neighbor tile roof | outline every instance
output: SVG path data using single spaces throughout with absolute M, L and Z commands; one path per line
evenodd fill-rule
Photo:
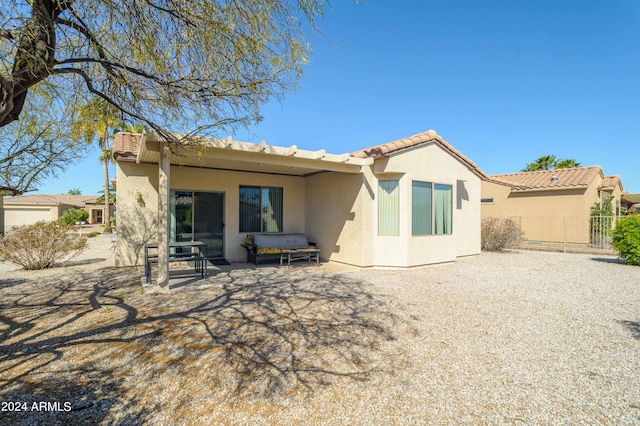
M 583 167 L 552 170 L 546 170 L 531 172 L 521 172 L 517 173 L 493 175 L 488 177 L 493 181 L 510 186 L 515 190 L 537 190 L 554 189 L 587 187 L 598 175 L 602 176 L 602 169 L 598 166 Z
M 123 157 L 136 157 L 138 153 L 139 146 L 139 142 L 141 134 L 136 133 L 124 132 L 120 132 L 115 135 L 112 150 L 114 158 Z
M 472 161 L 446 141 L 433 130 L 428 131 L 405 138 L 383 144 L 370 147 L 351 153 L 352 156 L 361 158 L 374 157 L 383 157 L 388 155 L 431 143 L 435 143 L 444 149 L 449 152 L 472 170 L 483 178 L 488 179 L 487 175 Z
M 610 187 L 613 188 L 617 185 L 619 185 L 622 189 L 622 185 L 620 177 L 616 175 L 612 175 L 614 176 L 605 176 L 601 184 L 601 187 L 606 188 Z
M 48 194 L 32 194 L 28 195 L 17 196 L 4 199 L 4 205 L 20 205 L 24 204 L 33 205 L 70 205 L 78 207 L 84 207 L 86 203 L 95 203 L 97 196 L 77 195 L 55 194 L 54 195 Z

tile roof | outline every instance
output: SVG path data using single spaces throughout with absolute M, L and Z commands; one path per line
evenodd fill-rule
M 139 142 L 141 135 L 137 133 L 123 132 L 119 132 L 115 135 L 112 149 L 114 158 L 116 159 L 120 157 L 136 157 L 138 153 L 139 147 Z
M 433 143 L 438 145 L 450 153 L 455 157 L 468 166 L 470 170 L 474 172 L 484 179 L 488 179 L 487 175 L 472 161 L 446 141 L 433 130 L 429 130 L 406 138 L 367 148 L 351 153 L 352 156 L 361 158 L 374 157 L 383 157 L 394 153 L 399 152 L 420 146 Z
M 70 205 L 78 207 L 84 207 L 86 203 L 95 203 L 97 196 L 78 195 L 56 194 L 53 195 L 49 194 L 32 194 L 28 195 L 17 196 L 4 199 L 4 205 L 21 205 L 25 204 L 32 205 Z
M 613 188 L 617 185 L 619 185 L 622 190 L 622 185 L 620 177 L 616 175 L 612 175 L 614 176 L 605 176 L 601 184 L 601 187 L 606 188 Z
M 541 190 L 558 189 L 567 189 L 587 187 L 598 175 L 602 176 L 602 169 L 598 166 L 583 167 L 551 170 L 546 170 L 531 172 L 521 172 L 517 173 L 493 175 L 489 176 L 492 181 L 512 187 L 513 191 Z

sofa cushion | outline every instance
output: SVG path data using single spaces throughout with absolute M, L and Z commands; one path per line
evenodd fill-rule
M 282 249 L 278 248 L 259 248 L 257 249 L 257 253 L 258 255 L 267 254 L 278 254 L 282 253 Z
M 305 234 L 296 233 L 294 234 L 254 234 L 254 244 L 259 248 L 277 248 L 281 249 L 286 248 L 292 248 L 304 246 L 308 246 L 309 243 Z

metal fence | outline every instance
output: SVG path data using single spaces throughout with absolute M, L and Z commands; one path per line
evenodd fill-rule
M 616 224 L 620 217 L 612 216 L 558 216 L 554 217 L 512 217 L 520 226 L 523 238 L 519 248 L 531 250 L 545 250 L 571 252 L 587 252 L 615 254 L 615 250 L 611 246 L 612 234 Z

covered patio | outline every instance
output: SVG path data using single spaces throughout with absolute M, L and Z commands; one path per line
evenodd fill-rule
M 167 143 L 157 133 L 119 133 L 114 143 L 114 151 L 118 164 L 118 248 L 121 264 L 141 264 L 143 251 L 146 245 L 157 242 L 157 258 L 158 270 L 156 282 L 162 287 L 168 286 L 169 277 L 170 244 L 179 241 L 205 241 L 209 258 L 213 260 L 236 262 L 242 260 L 245 255 L 241 246 L 247 234 L 255 232 L 323 232 L 314 228 L 314 215 L 324 213 L 310 210 L 314 193 L 307 181 L 318 175 L 328 173 L 357 176 L 356 181 L 359 190 L 362 180 L 363 167 L 373 164 L 372 158 L 359 158 L 346 154 L 337 155 L 320 150 L 316 151 L 302 150 L 295 146 L 283 147 L 234 141 L 230 139 L 196 138 L 179 145 Z M 339 186 L 324 186 L 324 191 L 341 191 Z M 351 210 L 351 203 L 344 208 Z

